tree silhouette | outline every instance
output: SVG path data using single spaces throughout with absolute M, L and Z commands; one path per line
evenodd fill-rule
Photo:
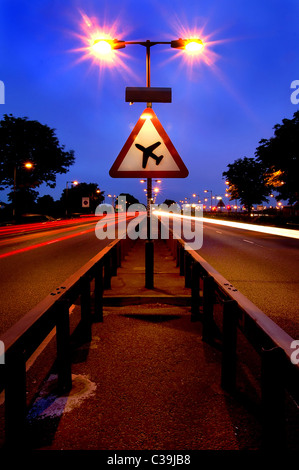
M 223 177 L 225 177 L 228 183 L 227 191 L 230 196 L 230 200 L 239 199 L 246 208 L 249 214 L 253 204 L 259 204 L 267 200 L 266 196 L 270 194 L 270 188 L 266 185 L 264 173 L 264 166 L 253 158 L 244 157 L 243 159 L 238 159 L 233 163 L 228 165 L 228 170 L 223 173 Z
M 5 115 L 0 122 L 0 185 L 4 187 L 13 187 L 16 182 L 16 190 L 23 188 L 35 188 L 45 183 L 53 189 L 56 185 L 56 175 L 59 174 L 67 173 L 69 166 L 74 163 L 74 154 L 73 150 L 65 151 L 63 146 L 60 145 L 55 133 L 55 129 L 51 129 L 47 125 L 43 125 L 37 121 L 30 120 L 26 117 L 22 118 L 17 118 L 12 115 Z M 29 171 L 24 168 L 24 164 L 29 161 L 33 165 L 31 170 Z
M 278 199 L 288 200 L 290 204 L 299 201 L 299 185 L 298 181 L 299 167 L 299 110 L 294 115 L 293 119 L 283 119 L 281 124 L 274 125 L 274 137 L 268 139 L 262 139 L 255 153 L 257 160 L 264 166 L 266 175 L 266 181 L 269 187 L 278 192 Z
M 60 200 L 63 205 L 65 209 L 69 214 L 74 213 L 95 213 L 96 208 L 99 204 L 103 202 L 104 198 L 104 191 L 101 191 L 96 183 L 80 183 L 68 189 L 64 189 Z M 82 206 L 82 198 L 89 198 L 89 206 L 85 208 Z
M 169 199 L 164 199 L 166 200 L 162 203 L 165 204 L 169 207 L 173 204 L 177 204 L 176 201 Z

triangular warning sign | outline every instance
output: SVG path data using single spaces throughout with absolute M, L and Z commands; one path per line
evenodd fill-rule
M 109 173 L 111 177 L 118 178 L 132 178 L 136 177 L 155 178 L 184 178 L 188 176 L 189 172 L 157 117 L 152 108 L 146 108 L 140 117 L 134 128 L 122 149 L 111 168 Z

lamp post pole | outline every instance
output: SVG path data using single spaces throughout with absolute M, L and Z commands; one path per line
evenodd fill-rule
M 66 185 L 66 209 L 65 213 L 66 215 L 66 219 L 68 216 L 68 183 L 69 183 L 67 180 Z
M 152 178 L 147 178 L 147 240 L 145 246 L 145 287 L 149 289 L 153 289 L 154 285 L 154 244 L 151 238 L 151 212 L 152 190 Z M 150 42 L 149 39 L 146 43 L 146 87 L 149 88 L 151 76 L 150 75 Z M 151 108 L 153 104 L 148 102 L 147 107 Z
M 17 194 L 16 192 L 17 186 L 16 182 L 17 178 L 17 164 L 15 161 L 14 165 L 13 178 L 13 218 L 17 217 L 16 216 L 17 198 Z M 33 163 L 29 161 L 30 162 L 23 163 L 22 167 L 28 170 L 33 168 Z
M 14 181 L 13 198 L 13 218 L 15 218 L 16 214 L 16 163 L 14 166 Z
M 211 204 L 210 209 L 211 207 L 211 213 L 212 211 L 212 198 L 213 200 L 212 194 L 212 190 L 204 190 L 204 192 L 208 193 L 209 191 L 210 195 L 210 200 Z

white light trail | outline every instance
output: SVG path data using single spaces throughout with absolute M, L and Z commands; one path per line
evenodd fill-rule
M 251 231 L 262 233 L 290 238 L 299 239 L 299 230 L 287 229 L 283 228 L 258 225 L 246 223 L 237 222 L 233 222 L 216 219 L 211 219 L 203 217 L 197 219 L 203 222 L 218 225 L 225 226 Z M 177 214 L 171 214 L 167 212 L 159 211 L 154 211 L 155 215 L 159 215 L 186 218 L 193 220 L 195 217 Z

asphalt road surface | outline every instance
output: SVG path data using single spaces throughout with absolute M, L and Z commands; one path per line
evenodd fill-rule
M 0 334 L 7 330 L 31 309 L 59 286 L 72 274 L 81 267 L 101 250 L 110 243 L 110 239 L 99 240 L 95 234 L 95 227 L 98 220 L 93 217 L 88 219 L 55 222 L 25 227 L 12 227 L 8 229 L 0 229 L 0 277 L 1 281 L 0 298 Z
M 203 247 L 197 252 L 241 292 L 282 328 L 295 339 L 299 339 L 299 240 L 285 237 L 234 228 L 227 226 L 204 222 L 203 239 Z
M 42 224 L 35 224 L 28 233 L 28 228 L 14 228 L 4 231 L 0 230 L 0 277 L 1 281 L 0 298 L 0 334 L 5 331 L 85 263 L 107 245 L 110 240 L 99 240 L 94 232 L 96 222 L 93 218 L 85 220 Z M 229 227 L 204 222 L 203 247 L 198 252 L 204 258 L 230 282 L 295 339 L 299 339 L 299 284 L 298 277 L 299 255 L 299 240 Z

